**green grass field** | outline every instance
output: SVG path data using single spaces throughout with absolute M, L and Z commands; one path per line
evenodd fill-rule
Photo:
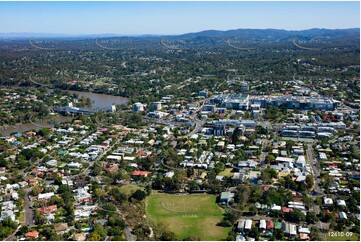
M 229 177 L 234 175 L 233 174 L 231 171 L 234 169 L 232 168 L 226 168 L 226 169 L 218 174 L 218 175 L 223 176 Z
M 185 239 L 191 236 L 200 238 L 202 240 L 224 240 L 231 228 L 226 228 L 215 225 L 223 219 L 222 210 L 216 203 L 216 195 L 178 195 L 162 194 L 158 193 L 147 198 L 147 212 L 156 223 L 160 222 L 166 225 L 170 231 L 174 232 L 180 239 Z
M 139 190 L 143 190 L 144 192 L 144 187 L 141 187 L 135 184 L 128 184 L 126 185 L 125 185 L 121 187 L 120 186 L 120 190 L 129 196 L 133 194 L 135 191 L 139 189 Z

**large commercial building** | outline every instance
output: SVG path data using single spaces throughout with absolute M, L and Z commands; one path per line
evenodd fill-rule
M 249 95 L 247 94 L 223 94 L 214 96 L 210 99 L 210 104 L 216 104 L 220 107 L 224 107 L 229 109 L 240 110 L 248 110 L 249 106 Z
M 244 135 L 243 134 L 247 128 L 251 128 L 251 129 L 255 128 L 256 124 L 257 123 L 253 120 L 240 120 L 224 119 L 220 119 L 218 120 L 205 122 L 207 123 L 205 124 L 212 125 L 212 127 L 208 129 L 211 131 L 209 132 L 216 136 L 230 136 L 235 132 L 236 132 L 240 135 Z
M 311 138 L 316 138 L 316 137 L 320 139 L 324 138 L 328 138 L 337 133 L 337 132 L 336 128 L 341 129 L 345 128 L 345 127 L 343 122 L 339 122 L 335 123 L 310 123 L 306 125 L 296 126 L 285 126 L 282 130 L 281 132 L 282 136 L 287 137 Z
M 208 91 L 209 90 L 205 89 L 201 91 L 200 90 L 199 95 L 201 97 L 208 97 Z
M 222 94 L 211 97 L 210 102 L 212 104 L 216 104 L 220 107 L 225 107 L 229 109 L 240 110 L 248 110 L 251 104 L 256 104 L 263 108 L 267 108 L 268 106 L 285 107 L 289 109 L 293 109 L 310 110 L 314 109 L 325 110 L 330 111 L 335 109 L 340 103 L 339 101 L 329 98 L 322 97 L 318 98 L 312 97 L 286 95 L 278 96 L 253 96 L 251 97 L 247 94 Z
M 226 124 L 220 123 L 218 123 L 214 125 L 213 131 L 213 135 L 218 136 L 224 136 L 226 133 Z
M 213 121 L 208 121 L 207 124 L 215 125 L 219 124 L 223 124 L 229 126 L 234 126 L 236 127 L 243 126 L 247 128 L 255 128 L 256 126 L 256 122 L 253 120 L 242 120 L 224 119 L 221 119 Z
M 282 95 L 284 96 L 273 97 L 271 100 L 271 105 L 279 107 L 285 107 L 291 109 L 312 110 L 312 109 L 327 110 L 334 110 L 335 108 L 339 103 L 338 101 L 328 98 L 322 98 L 306 97 L 302 96 Z

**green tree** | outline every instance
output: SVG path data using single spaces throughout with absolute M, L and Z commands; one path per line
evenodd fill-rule
M 43 128 L 39 130 L 38 133 L 40 135 L 44 137 L 50 137 L 48 136 L 52 133 L 51 132 L 49 128 Z
M 46 218 L 40 214 L 37 210 L 35 210 L 34 215 L 34 220 L 37 225 L 42 225 L 46 223 Z
M 126 201 L 127 199 L 127 195 L 121 191 L 118 187 L 113 187 L 110 192 L 110 194 L 114 199 L 120 203 L 122 203 Z
M 301 212 L 301 211 L 297 209 L 294 209 L 288 213 L 287 212 L 285 216 L 288 221 L 298 223 L 302 221 L 305 221 L 306 219 L 306 215 Z
M 286 149 L 290 152 L 292 150 L 292 146 L 295 146 L 296 144 L 296 142 L 292 140 L 287 140 L 286 143 Z
M 251 191 L 250 187 L 242 185 L 238 187 L 237 192 L 235 196 L 235 202 L 239 203 L 240 205 L 244 205 L 248 203 L 249 198 Z
M 307 174 L 306 179 L 307 188 L 310 189 L 313 187 L 314 183 L 314 179 L 312 175 L 308 175 Z
M 196 181 L 192 180 L 193 181 L 189 182 L 188 187 L 190 191 L 194 190 L 198 190 L 199 188 L 199 186 Z
M 277 176 L 277 171 L 273 170 L 275 169 L 269 168 L 264 169 L 261 173 L 261 178 L 264 184 L 271 184 L 272 182 L 272 178 L 276 178 Z
M 146 187 L 146 195 L 149 196 L 151 195 L 152 191 L 152 187 L 149 183 Z
M 136 200 L 140 201 L 146 198 L 147 194 L 143 191 L 138 189 L 139 190 L 137 190 L 133 193 L 132 198 L 136 199 Z
M 88 239 L 91 241 L 101 241 L 101 237 L 98 232 L 95 231 L 91 233 L 91 237 Z
M 179 240 L 174 232 L 168 231 L 167 230 L 163 232 L 159 238 L 160 241 L 175 241 Z
M 94 226 L 94 232 L 99 234 L 99 235 L 102 241 L 103 240 L 104 240 L 107 235 L 107 232 L 104 227 L 101 223 L 96 223 Z
M 31 195 L 34 196 L 38 196 L 41 192 L 43 189 L 38 185 L 34 185 L 31 191 L 30 192 Z
M 148 240 L 149 238 L 149 234 L 150 236 L 151 231 L 148 226 L 147 226 L 143 224 L 138 224 L 140 225 L 135 226 L 133 230 L 133 232 L 137 237 L 140 240 Z
M 319 221 L 319 220 L 315 213 L 313 212 L 308 212 L 306 218 L 307 223 L 312 224 L 313 224 L 318 221 Z
M 275 160 L 277 158 L 273 155 L 271 154 L 267 154 L 269 155 L 266 155 L 265 160 L 268 164 L 269 163 Z
M 319 229 L 317 227 L 313 226 L 311 227 L 310 236 L 310 240 L 313 241 L 320 241 L 322 240 L 320 236 Z
M 257 226 L 253 226 L 250 232 L 249 231 L 249 236 L 253 238 L 255 238 L 256 241 L 260 240 L 259 239 L 259 228 Z
M 217 162 L 214 167 L 214 170 L 216 174 L 217 174 L 222 171 L 224 171 L 225 167 L 225 165 L 221 162 Z
M 124 221 L 124 220 L 119 217 L 117 217 L 114 215 L 113 215 L 108 218 L 108 225 L 114 227 L 121 228 L 119 229 L 124 229 L 126 225 Z

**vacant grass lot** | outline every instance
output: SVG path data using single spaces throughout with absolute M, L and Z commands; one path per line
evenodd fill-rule
M 232 168 L 226 168 L 225 170 L 219 173 L 220 176 L 224 176 L 228 177 L 233 176 L 233 173 L 231 171 L 234 169 Z
M 185 239 L 191 236 L 200 238 L 202 240 L 221 240 L 226 238 L 231 228 L 226 228 L 215 225 L 223 219 L 222 210 L 216 203 L 216 196 L 214 195 L 197 194 L 191 195 L 178 195 L 162 194 L 158 193 L 147 198 L 147 212 L 155 222 L 160 222 L 167 225 L 168 229 L 173 232 L 181 239 Z
M 121 187 L 120 186 L 120 190 L 129 196 L 133 194 L 136 190 L 144 190 L 144 187 L 141 187 L 135 184 L 129 184 L 125 185 Z

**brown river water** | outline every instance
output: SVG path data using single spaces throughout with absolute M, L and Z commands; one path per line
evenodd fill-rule
M 83 96 L 91 99 L 94 101 L 93 108 L 102 108 L 107 107 L 114 104 L 128 104 L 129 100 L 128 98 L 123 97 L 104 94 L 99 94 L 87 92 L 73 91 L 69 91 L 69 93 L 75 93 L 79 95 L 79 98 Z M 9 135 L 15 132 L 25 132 L 30 130 L 34 130 L 36 131 L 42 128 L 47 127 L 53 127 L 54 125 L 46 120 L 37 121 L 30 123 L 20 124 L 12 126 L 4 127 L 0 127 L 0 135 L 5 136 Z M 56 115 L 52 121 L 57 123 L 69 121 L 73 118 L 59 115 Z

